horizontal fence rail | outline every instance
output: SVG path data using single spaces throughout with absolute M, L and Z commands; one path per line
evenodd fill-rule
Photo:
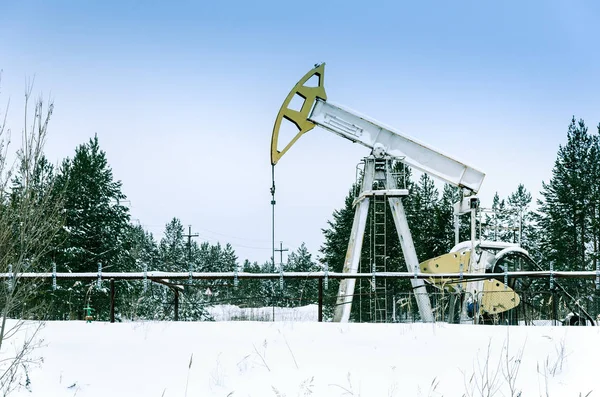
M 189 303 L 195 298 L 198 305 L 233 304 L 236 300 L 241 302 L 240 308 L 249 308 L 257 304 L 272 307 L 271 318 L 275 321 L 275 308 L 282 309 L 293 307 L 296 299 L 300 307 L 303 302 L 317 305 L 317 321 L 324 321 L 324 306 L 327 310 L 326 317 L 331 318 L 333 309 L 337 306 L 337 281 L 344 279 L 357 279 L 357 289 L 354 293 L 354 321 L 385 322 L 421 322 L 415 299 L 415 292 L 401 290 L 410 286 L 388 282 L 390 289 L 382 293 L 373 289 L 376 280 L 399 280 L 424 279 L 436 282 L 452 283 L 494 279 L 501 283 L 527 288 L 533 285 L 538 289 L 485 292 L 487 298 L 506 296 L 510 303 L 517 293 L 522 301 L 516 308 L 481 319 L 481 323 L 490 324 L 526 325 L 557 324 L 564 322 L 567 317 L 577 314 L 570 323 L 596 325 L 596 320 L 600 320 L 600 271 L 510 271 L 498 273 L 442 273 L 402 272 L 346 273 L 324 271 L 314 272 L 271 272 L 267 273 L 229 272 L 175 272 L 153 271 L 131 272 L 104 272 L 100 269 L 96 272 L 71 273 L 67 272 L 10 272 L 0 273 L 0 280 L 12 288 L 20 282 L 52 281 L 52 291 L 43 289 L 53 295 L 61 283 L 91 281 L 88 292 L 96 285 L 96 289 L 102 292 L 107 300 L 100 304 L 102 317 L 115 323 L 115 316 L 131 315 L 135 317 L 141 297 L 136 298 L 134 306 L 124 310 L 135 310 L 129 314 L 117 309 L 116 304 L 123 301 L 116 300 L 118 281 L 144 281 L 142 296 L 147 294 L 148 283 L 161 284 L 169 288 L 171 293 L 163 295 L 158 294 L 158 305 L 168 305 L 163 313 L 172 312 L 174 321 L 178 321 L 181 301 L 187 305 L 182 311 L 189 320 Z M 427 292 L 435 312 L 436 321 L 478 323 L 479 315 L 468 320 L 458 317 L 469 295 L 460 289 L 456 291 L 435 290 Z M 536 284 L 514 284 L 517 279 L 534 279 L 542 281 Z M 250 295 L 237 296 L 235 292 L 244 286 L 252 288 L 242 292 Z M 573 289 L 568 292 L 557 280 L 568 285 L 574 280 Z M 587 279 L 589 284 L 582 291 L 578 280 Z M 260 280 L 269 281 L 269 286 L 255 284 Z M 334 288 L 328 287 L 328 280 L 335 280 Z M 373 316 L 383 310 L 387 313 L 383 317 Z M 110 287 L 102 286 L 102 282 L 110 282 Z M 542 285 L 548 281 L 547 288 Z M 279 288 L 272 282 L 279 283 Z
M 459 279 L 518 278 L 569 278 L 596 279 L 600 278 L 600 272 L 594 271 L 515 271 L 499 273 L 447 273 L 393 272 L 359 273 L 315 272 L 252 273 L 242 272 L 171 272 L 149 271 L 147 272 L 96 272 L 74 273 L 54 273 L 50 272 L 44 273 L 0 273 L 0 279 L 23 278 L 34 278 L 78 279 L 82 280 L 102 278 L 102 279 L 131 280 L 155 279 L 184 280 L 194 279 L 203 280 L 230 279 L 277 279 L 281 278 L 288 279 L 322 279 L 326 278 L 337 279 L 366 279 L 376 277 L 392 279 L 437 279 L 444 278 Z

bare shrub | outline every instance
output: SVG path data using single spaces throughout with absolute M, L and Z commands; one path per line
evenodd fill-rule
M 21 136 L 21 146 L 14 152 L 10 151 L 11 131 L 6 124 L 10 101 L 0 111 L 0 272 L 6 276 L 0 284 L 1 323 L 0 328 L 0 391 L 5 395 L 21 385 L 29 387 L 28 366 L 42 361 L 31 356 L 32 351 L 39 346 L 38 333 L 43 323 L 27 321 L 40 319 L 43 311 L 34 298 L 42 282 L 38 279 L 32 278 L 24 279 L 24 274 L 39 271 L 47 261 L 48 253 L 56 243 L 56 237 L 62 226 L 61 216 L 62 196 L 54 187 L 53 167 L 46 160 L 43 153 L 49 121 L 53 111 L 53 104 L 50 100 L 46 107 L 41 97 L 32 102 L 32 83 L 28 83 L 25 91 L 24 112 L 24 123 Z M 14 340 L 14 352 L 9 351 L 9 341 Z M 33 115 L 28 112 L 33 108 Z
M 525 346 L 525 342 L 523 345 L 517 352 L 515 356 L 510 356 L 510 336 L 507 329 L 507 338 L 503 347 L 504 351 L 504 355 L 502 359 L 503 363 L 502 368 L 502 373 L 509 389 L 509 397 L 517 397 L 521 395 L 521 391 L 517 390 L 516 383 L 518 377 L 523 355 Z
M 486 353 L 482 358 L 477 356 L 473 372 L 467 381 L 465 376 L 465 394 L 462 395 L 468 397 L 480 396 L 491 397 L 499 393 L 513 397 L 519 397 L 523 394 L 517 387 L 517 380 L 524 351 L 525 344 L 519 348 L 514 356 L 510 354 L 510 336 L 507 330 L 507 337 L 501 348 L 502 353 L 500 356 L 497 364 L 491 365 L 491 351 L 492 343 L 491 338 L 488 342 Z M 509 393 L 503 393 L 507 387 Z

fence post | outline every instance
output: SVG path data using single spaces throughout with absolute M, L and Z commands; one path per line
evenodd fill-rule
M 558 306 L 557 301 L 557 295 L 555 289 L 552 289 L 552 309 L 553 315 L 552 313 L 553 321 L 553 325 L 557 325 L 558 319 L 558 314 L 557 310 Z
M 600 294 L 600 261 L 596 260 L 596 273 L 595 286 L 594 307 L 595 313 L 596 325 L 600 325 L 600 322 L 597 320 L 600 320 L 599 302 Z
M 323 279 L 319 277 L 318 294 L 318 322 L 322 322 L 323 320 Z
M 174 321 L 178 321 L 179 317 L 179 291 L 176 289 L 174 289 Z
M 110 305 L 110 322 L 113 323 L 115 322 L 115 282 L 114 278 L 110 278 L 110 300 L 111 298 Z

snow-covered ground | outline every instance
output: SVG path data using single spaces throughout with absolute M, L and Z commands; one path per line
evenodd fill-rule
M 267 307 L 253 308 L 243 308 L 233 305 L 217 305 L 208 307 L 207 310 L 215 321 L 237 321 L 241 320 L 252 321 L 291 321 L 295 322 L 302 321 L 318 321 L 318 305 L 310 305 L 294 308 Z
M 73 321 L 69 322 L 47 322 L 39 334 L 45 345 L 34 352 L 44 359 L 42 365 L 29 370 L 30 385 L 13 394 L 20 396 L 166 396 L 254 396 L 258 397 L 339 396 L 518 396 L 571 396 L 600 396 L 600 379 L 597 362 L 600 355 L 600 327 L 519 327 L 436 324 L 339 324 L 304 321 L 172 322 L 89 323 Z M 12 349 L 15 338 L 2 349 Z M 306 312 L 313 313 L 313 308 L 305 308 Z M 307 318 L 297 313 L 297 319 Z

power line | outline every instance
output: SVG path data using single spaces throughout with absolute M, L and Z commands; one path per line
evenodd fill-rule
M 250 246 L 242 244 L 232 243 L 225 241 L 225 243 L 230 245 L 235 248 L 238 247 L 251 249 L 262 250 L 271 250 L 271 247 L 266 247 Z M 204 235 L 200 235 L 200 236 L 203 240 L 220 243 L 222 241 L 216 238 L 210 237 Z
M 200 232 L 217 235 L 237 240 L 252 242 L 272 242 L 268 239 L 254 239 L 243 237 L 234 236 L 229 234 L 214 231 L 202 228 L 196 228 Z M 143 228 L 148 229 L 164 229 L 166 225 L 144 224 L 140 224 Z M 248 247 L 251 248 L 256 248 L 254 247 Z M 206 237 L 207 239 L 211 238 Z
M 239 237 L 223 233 L 213 231 L 206 229 L 197 229 L 200 230 L 200 231 L 221 236 L 238 240 L 248 241 L 251 242 L 270 242 L 270 240 L 264 239 L 252 239 L 243 237 Z
M 230 245 L 235 248 L 245 248 L 257 250 L 271 250 L 271 247 L 261 246 L 257 246 L 249 245 L 238 243 L 233 243 L 226 241 Z M 195 233 L 197 234 L 191 237 L 199 237 L 204 240 L 214 242 L 221 242 L 221 239 L 212 236 L 208 236 L 203 233 Z M 161 225 L 141 224 L 142 228 L 147 229 L 154 228 L 152 229 L 161 228 L 165 227 Z M 265 242 L 270 240 L 255 240 L 251 239 L 237 238 L 237 239 L 250 241 L 254 241 L 258 242 L 260 241 Z M 236 238 L 222 233 L 212 232 L 212 233 L 220 235 L 224 237 Z M 196 229 L 202 231 L 210 231 L 203 229 Z M 188 237 L 185 234 L 184 237 Z

